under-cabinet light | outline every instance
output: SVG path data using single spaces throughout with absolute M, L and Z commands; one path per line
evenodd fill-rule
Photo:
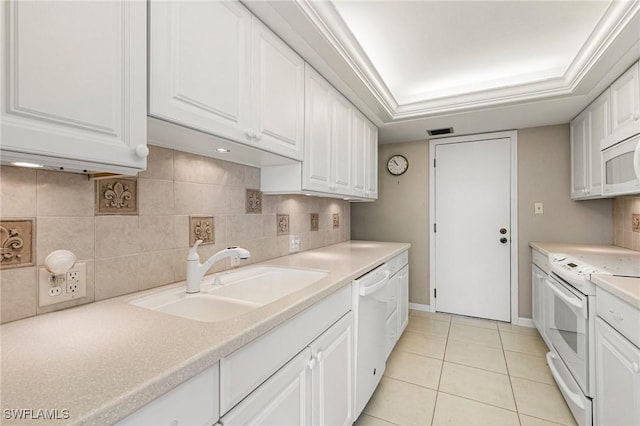
M 40 164 L 25 162 L 10 162 L 11 165 L 19 167 L 34 168 L 43 168 L 44 166 Z

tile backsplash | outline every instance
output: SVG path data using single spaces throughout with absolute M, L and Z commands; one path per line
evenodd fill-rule
M 613 205 L 614 237 L 614 245 L 638 251 L 640 251 L 640 228 L 634 225 L 638 220 L 640 213 L 640 196 L 627 196 L 623 197 L 617 197 L 614 201 Z
M 279 235 L 277 215 L 287 215 L 288 234 L 299 235 L 301 251 L 350 240 L 350 205 L 347 201 L 305 196 L 265 195 L 253 190 L 260 187 L 260 171 L 256 168 L 157 147 L 151 146 L 147 170 L 140 173 L 135 183 L 110 181 L 109 196 L 122 198 L 125 191 L 135 190 L 137 213 L 111 205 L 111 211 L 99 210 L 100 181 L 89 180 L 86 175 L 0 166 L 0 214 L 3 221 L 34 219 L 33 265 L 0 270 L 1 289 L 0 322 L 6 322 L 155 287 L 185 279 L 187 254 L 195 219 L 213 219 L 212 230 L 213 243 L 201 246 L 199 250 L 202 260 L 226 246 L 239 245 L 251 251 L 251 258 L 240 265 L 258 262 L 288 254 L 289 235 Z M 39 308 L 37 301 L 37 268 L 48 254 L 55 249 L 71 250 L 80 262 L 87 263 L 87 298 Z M 311 213 L 318 213 L 318 231 L 310 231 L 309 218 Z M 213 271 L 228 269 L 230 264 L 228 259 L 214 266 Z M 333 227 L 333 214 L 339 214 L 342 218 L 339 229 Z

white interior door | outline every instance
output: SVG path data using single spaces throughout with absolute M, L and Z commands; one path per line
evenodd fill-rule
M 436 311 L 504 321 L 511 321 L 510 213 L 511 203 L 511 146 L 509 137 L 456 143 L 435 144 L 435 234 L 435 265 Z

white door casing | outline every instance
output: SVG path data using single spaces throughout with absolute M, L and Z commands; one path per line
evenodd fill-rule
M 431 230 L 430 248 L 431 272 L 431 310 L 506 321 L 518 321 L 517 276 L 517 132 L 502 132 L 496 133 L 432 140 L 430 144 L 430 159 L 432 166 L 436 160 L 436 167 L 430 170 L 430 214 Z M 505 234 L 499 233 L 502 228 L 506 230 Z M 507 238 L 503 244 L 500 238 Z

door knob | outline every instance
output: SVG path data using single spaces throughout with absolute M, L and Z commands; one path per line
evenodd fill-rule
M 505 237 L 503 237 L 499 240 L 502 244 L 506 244 L 508 241 L 509 240 Z
M 505 228 L 501 228 L 499 231 L 500 234 L 505 235 L 507 233 L 507 229 Z

